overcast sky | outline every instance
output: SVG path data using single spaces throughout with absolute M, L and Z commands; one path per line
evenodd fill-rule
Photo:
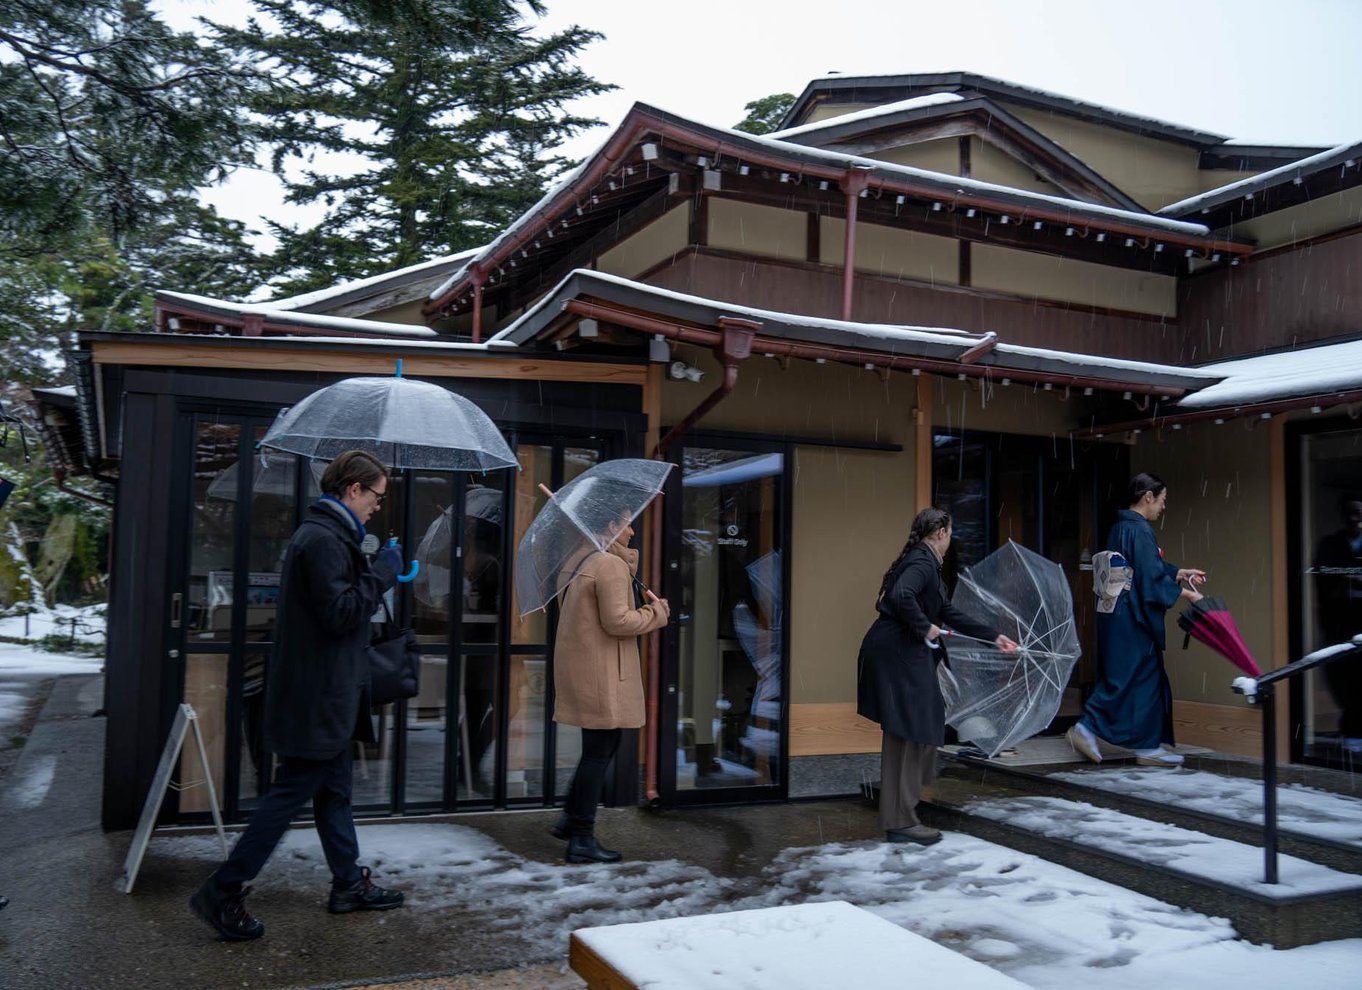
M 884 0 L 815 4 L 787 0 L 694 0 L 680 4 L 648 3 L 644 0 L 548 0 L 543 30 L 556 30 L 574 22 L 605 34 L 579 61 L 588 73 L 621 89 L 575 107 L 614 126 L 636 100 L 706 123 L 730 127 L 744 116 L 745 103 L 774 92 L 800 93 L 809 80 L 832 72 L 851 75 L 970 71 L 1241 140 L 1266 143 L 1330 146 L 1362 138 L 1362 0 L 909 0 Z M 255 223 L 261 210 L 293 223 L 308 220 L 306 212 L 281 206 L 267 176 L 241 176 L 208 197 L 225 213 Z M 250 9 L 247 0 L 168 0 L 161 4 L 171 24 L 190 30 L 195 12 L 234 22 Z M 607 133 L 600 127 L 569 146 L 570 154 L 585 155 Z

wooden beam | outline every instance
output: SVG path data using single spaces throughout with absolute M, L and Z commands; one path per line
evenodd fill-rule
M 790 735 L 790 757 L 877 753 L 881 750 L 881 731 L 878 725 L 858 715 L 856 702 L 838 703 L 792 703 L 789 707 Z
M 132 343 L 96 341 L 91 345 L 94 364 L 154 367 L 236 368 L 260 371 L 316 372 L 343 375 L 369 374 L 392 375 L 396 354 L 304 349 L 271 349 L 264 347 L 202 346 L 185 347 L 181 342 Z M 597 382 L 645 386 L 648 367 L 641 364 L 621 364 L 500 357 L 470 357 L 402 351 L 399 341 L 393 347 L 404 359 L 404 374 L 413 377 L 432 377 Z

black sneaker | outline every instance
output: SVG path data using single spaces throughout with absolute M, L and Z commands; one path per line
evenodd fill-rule
M 549 828 L 549 833 L 554 837 L 561 840 L 565 840 L 569 838 L 570 832 L 570 821 L 567 812 L 563 811 Z
M 265 929 L 263 924 L 248 913 L 244 906 L 244 899 L 250 892 L 251 888 L 245 887 L 236 892 L 223 891 L 211 876 L 191 897 L 189 903 L 191 908 L 197 916 L 216 930 L 222 938 L 231 941 L 248 941 L 262 937 Z
M 359 910 L 387 910 L 401 906 L 404 900 L 403 892 L 387 890 L 372 883 L 369 868 L 365 867 L 361 869 L 361 879 L 352 884 L 339 886 L 333 883 L 327 909 L 333 913 L 347 913 Z

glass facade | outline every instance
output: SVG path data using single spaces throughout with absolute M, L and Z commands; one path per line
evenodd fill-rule
M 1347 640 L 1362 632 L 1362 428 L 1351 427 L 1303 433 L 1298 440 L 1299 569 L 1292 584 L 1297 598 L 1300 655 Z M 1306 672 L 1299 714 L 1305 760 L 1353 768 L 1362 763 L 1362 666 L 1336 661 Z

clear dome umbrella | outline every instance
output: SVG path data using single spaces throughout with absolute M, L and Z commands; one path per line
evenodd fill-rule
M 991 756 L 1045 729 L 1057 714 L 1065 689 L 1081 651 L 1074 621 L 1072 591 L 1061 566 L 1011 541 L 961 574 L 952 602 L 970 615 L 993 622 L 1000 632 L 1017 642 L 1018 652 L 1005 654 L 996 645 L 954 633 L 950 634 L 949 667 L 938 665 L 938 677 L 946 708 L 946 720 L 960 736 Z
M 520 540 L 516 557 L 516 591 L 521 616 L 545 607 L 576 577 L 583 561 L 592 553 L 606 550 L 613 537 L 607 534 L 610 525 L 633 521 L 660 491 L 672 464 L 663 460 L 615 459 L 594 466 L 551 495 Z
M 278 416 L 259 445 L 327 461 L 353 448 L 367 451 L 392 468 L 458 471 L 486 471 L 519 466 L 496 424 L 472 402 L 440 385 L 402 378 L 400 360 L 396 377 L 366 377 L 345 379 L 311 394 Z

